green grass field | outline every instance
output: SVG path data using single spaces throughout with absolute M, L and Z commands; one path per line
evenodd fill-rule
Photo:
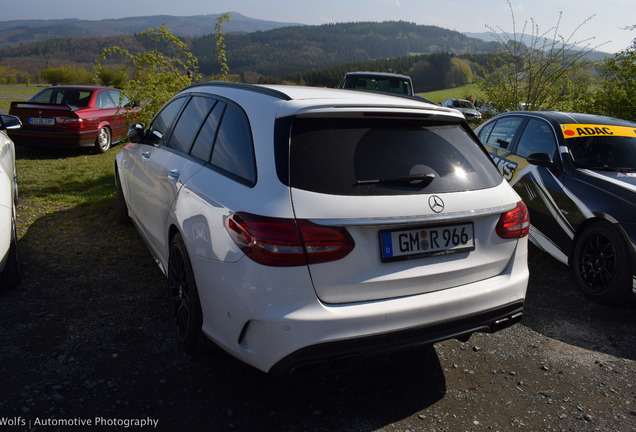
M 27 101 L 46 86 L 34 86 L 16 85 L 8 86 L 0 86 L 0 113 L 8 113 L 9 108 L 12 101 Z
M 483 100 L 483 94 L 477 86 L 476 84 L 471 84 L 460 87 L 423 93 L 417 93 L 425 98 L 434 102 L 439 103 L 443 100 L 448 98 L 463 99 L 468 99 L 469 95 L 476 99 Z

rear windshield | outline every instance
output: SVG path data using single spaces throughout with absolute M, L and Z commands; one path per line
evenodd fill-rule
M 29 102 L 38 103 L 43 103 L 61 105 L 68 105 L 72 107 L 87 107 L 90 97 L 92 92 L 87 90 L 71 89 L 50 88 L 42 91 L 31 98 Z
M 314 192 L 341 195 L 397 195 L 454 192 L 488 188 L 498 185 L 502 178 L 488 157 L 474 140 L 457 124 L 440 123 L 434 124 L 420 120 L 346 119 L 297 118 L 292 124 L 289 154 L 289 176 L 287 180 L 291 187 Z

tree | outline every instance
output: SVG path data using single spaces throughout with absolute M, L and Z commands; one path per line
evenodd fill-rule
M 154 46 L 134 55 L 126 49 L 116 46 L 104 49 L 97 59 L 95 66 L 96 74 L 100 76 L 105 68 L 100 61 L 119 56 L 124 58 L 124 67 L 130 79 L 122 86 L 123 93 L 138 105 L 139 110 L 127 112 L 128 121 L 148 124 L 156 112 L 173 96 L 184 87 L 199 79 L 197 59 L 189 50 L 187 45 L 162 24 L 159 28 L 151 28 L 138 34 Z
M 216 18 L 215 29 L 216 48 L 217 58 L 220 68 L 220 75 L 219 79 L 222 81 L 226 81 L 228 76 L 229 68 L 227 63 L 226 50 L 226 46 L 224 40 L 224 34 L 223 30 L 224 22 L 230 22 L 231 20 L 229 13 L 225 13 Z
M 596 113 L 633 121 L 636 121 L 636 37 L 629 47 L 617 53 L 612 57 L 607 57 L 601 66 L 601 72 L 598 89 L 593 99 L 589 110 Z M 636 31 L 636 25 L 631 28 Z
M 562 105 L 564 100 L 569 101 L 577 90 L 572 83 L 577 81 L 579 76 L 587 71 L 591 62 L 585 60 L 586 55 L 599 46 L 591 47 L 590 42 L 593 38 L 576 40 L 575 33 L 595 16 L 588 18 L 576 27 L 569 37 L 562 36 L 558 31 L 562 16 L 561 12 L 556 25 L 543 32 L 532 18 L 528 28 L 528 22 L 524 23 L 520 34 L 517 33 L 514 13 L 510 0 L 507 0 L 512 19 L 513 30 L 512 35 L 497 27 L 500 33 L 488 25 L 498 43 L 493 56 L 486 66 L 480 68 L 481 76 L 478 83 L 486 97 L 500 109 L 517 110 L 519 103 L 525 103 L 532 107 L 554 108 Z
M 102 85 L 112 87 L 121 88 L 125 86 L 127 79 L 126 71 L 121 68 L 113 67 L 102 67 L 95 71 L 97 77 L 100 81 Z

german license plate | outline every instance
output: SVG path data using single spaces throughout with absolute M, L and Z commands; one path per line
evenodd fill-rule
M 39 118 L 30 117 L 29 119 L 28 117 L 28 123 L 31 125 L 55 126 L 55 119 L 53 118 L 43 118 L 37 117 Z
M 407 230 L 380 231 L 381 257 L 382 262 L 388 262 L 409 259 L 452 254 L 460 252 L 471 251 L 475 249 L 473 223 L 420 227 Z

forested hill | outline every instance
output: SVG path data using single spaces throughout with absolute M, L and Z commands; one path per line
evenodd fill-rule
M 279 79 L 288 75 L 345 63 L 409 56 L 415 54 L 442 53 L 458 54 L 487 52 L 492 43 L 467 37 L 461 33 L 434 26 L 427 26 L 404 22 L 361 22 L 310 26 L 293 26 L 247 33 L 239 32 L 226 32 L 226 52 L 231 73 L 254 73 Z M 37 74 L 42 69 L 67 64 L 91 68 L 97 55 L 106 47 L 117 45 L 136 52 L 144 48 L 142 39 L 131 34 L 126 36 L 97 36 L 56 38 L 22 44 L 0 50 L 0 64 Z M 211 31 L 207 36 L 185 38 L 199 62 L 201 71 L 206 77 L 218 71 L 214 37 Z
M 294 73 L 346 63 L 388 58 L 402 57 L 417 54 L 439 53 L 462 54 L 487 52 L 492 44 L 481 40 L 467 37 L 461 33 L 434 26 L 427 26 L 400 21 L 379 23 L 369 22 L 331 24 L 316 26 L 299 26 L 280 28 L 264 32 L 260 31 L 246 34 L 227 34 L 227 56 L 230 69 L 236 71 L 255 71 L 265 76 L 282 77 Z M 198 57 L 202 70 L 206 73 L 214 72 L 216 67 L 213 34 L 193 40 L 193 52 Z

